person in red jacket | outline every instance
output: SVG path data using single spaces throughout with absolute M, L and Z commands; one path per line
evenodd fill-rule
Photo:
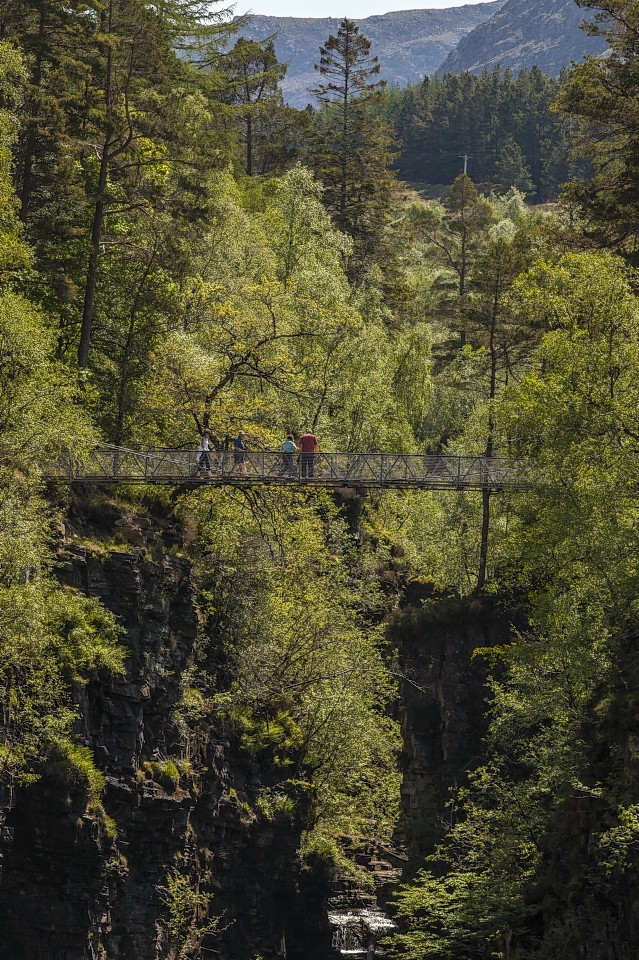
M 318 437 L 309 429 L 299 438 L 300 458 L 300 470 L 302 479 L 311 478 L 314 476 L 314 454 L 316 453 L 318 445 Z

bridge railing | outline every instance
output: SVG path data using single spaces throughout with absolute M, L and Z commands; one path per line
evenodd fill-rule
M 198 460 L 197 452 L 189 450 L 155 449 L 141 451 L 103 445 L 81 462 L 63 462 L 45 471 L 52 479 L 101 482 L 201 482 L 230 484 L 247 482 L 282 483 L 294 481 L 323 486 L 424 487 L 431 489 L 448 489 L 525 488 L 530 485 L 530 476 L 523 461 L 496 458 L 377 453 L 348 453 L 284 454 L 279 451 L 209 451 L 207 464 Z

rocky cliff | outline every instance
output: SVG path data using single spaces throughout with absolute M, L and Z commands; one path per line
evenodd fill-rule
M 393 12 L 356 21 L 364 35 L 372 41 L 372 54 L 379 57 L 382 68 L 381 76 L 390 84 L 404 86 L 434 72 L 448 54 L 465 35 L 489 18 L 502 6 L 503 0 L 479 3 L 445 9 L 421 9 Z M 337 32 L 340 20 L 335 18 L 252 16 L 239 32 L 248 39 L 259 41 L 273 36 L 278 59 L 289 66 L 282 87 L 285 98 L 292 106 L 303 107 L 313 99 L 308 90 L 318 81 L 314 65 L 318 61 L 320 45 Z
M 438 69 L 442 73 L 479 72 L 497 67 L 509 68 L 515 72 L 537 65 L 544 73 L 556 76 L 573 61 L 579 61 L 587 54 L 599 54 L 606 48 L 601 38 L 590 37 L 579 28 L 587 13 L 572 0 L 539 0 L 535 4 L 524 0 L 508 0 L 501 9 L 463 38 Z
M 87 805 L 86 788 L 49 768 L 37 783 L 6 799 L 0 902 L 0 960 L 146 960 L 179 956 L 180 942 L 201 942 L 202 955 L 238 960 L 259 956 L 325 960 L 331 947 L 322 874 L 302 866 L 296 854 L 301 826 L 293 819 L 257 813 L 254 801 L 259 788 L 274 785 L 282 774 L 242 752 L 221 726 L 201 732 L 198 743 L 187 739 L 180 718 L 189 671 L 199 656 L 214 670 L 221 655 L 199 612 L 182 531 L 169 513 L 149 515 L 85 496 L 73 506 L 60 552 L 60 576 L 65 583 L 98 598 L 115 613 L 123 627 L 128 656 L 126 678 L 97 682 L 76 691 L 79 732 L 107 778 L 101 811 Z
M 477 648 L 494 646 L 508 641 L 513 625 L 521 615 L 514 611 L 505 611 L 491 598 L 432 597 L 413 586 L 409 593 L 410 605 L 400 613 L 391 629 L 392 641 L 397 647 L 401 668 L 401 719 L 404 738 L 401 835 L 407 847 L 408 859 L 405 875 L 422 865 L 424 856 L 431 852 L 442 836 L 450 813 L 447 809 L 451 787 L 463 783 L 466 771 L 480 763 L 489 692 L 486 686 L 486 660 L 472 656 Z
M 449 789 L 476 760 L 481 748 L 486 693 L 483 661 L 471 659 L 474 648 L 506 640 L 511 620 L 488 602 L 441 599 L 422 607 L 423 595 L 413 587 L 393 629 L 403 679 L 398 707 L 404 730 L 403 818 L 396 846 L 386 848 L 344 837 L 344 850 L 375 881 L 368 889 L 350 881 L 332 882 L 322 862 L 300 860 L 297 852 L 306 814 L 303 796 L 293 814 L 261 810 L 256 796 L 287 775 L 265 755 L 247 754 L 221 721 L 185 724 L 185 703 L 196 714 L 199 706 L 191 687 L 195 671 L 204 670 L 224 686 L 225 653 L 199 607 L 188 544 L 191 534 L 179 525 L 168 506 L 132 507 L 86 492 L 73 500 L 59 546 L 59 578 L 66 584 L 100 600 L 119 618 L 128 655 L 126 676 L 115 679 L 106 676 L 76 690 L 78 739 L 91 749 L 107 784 L 99 802 L 89 799 L 86 783 L 49 763 L 38 781 L 3 799 L 4 819 L 0 835 L 0 960 L 175 960 L 182 956 L 214 956 L 224 960 L 337 960 L 341 950 L 368 949 L 393 926 L 381 911 L 402 875 L 409 876 L 441 834 Z

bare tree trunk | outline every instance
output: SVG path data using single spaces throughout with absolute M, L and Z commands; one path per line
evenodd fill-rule
M 477 586 L 481 589 L 485 585 L 487 574 L 488 551 L 490 524 L 490 504 L 491 492 L 489 488 L 482 490 L 482 521 L 480 551 L 479 568 L 477 582 Z
M 155 260 L 155 249 L 148 260 L 138 286 L 129 315 L 129 322 L 120 371 L 120 380 L 118 392 L 117 413 L 114 442 L 116 445 L 120 445 L 123 437 L 127 388 L 129 380 L 129 370 L 138 311 L 145 285 Z
M 342 228 L 345 222 L 347 201 L 347 179 L 348 145 L 347 139 L 348 127 L 349 99 L 350 92 L 349 87 L 349 73 L 348 56 L 345 60 L 344 87 L 342 118 L 342 139 L 341 162 L 340 206 L 340 218 Z

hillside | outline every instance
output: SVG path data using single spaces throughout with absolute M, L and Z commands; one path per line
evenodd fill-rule
M 458 73 L 468 71 L 475 73 L 498 66 L 508 67 L 515 71 L 535 65 L 552 76 L 556 76 L 574 60 L 579 60 L 587 53 L 599 53 L 605 48 L 602 39 L 589 37 L 579 28 L 586 12 L 572 0 L 539 0 L 535 4 L 525 0 L 509 0 L 491 19 L 480 24 L 460 41 L 457 47 L 448 55 L 441 68 L 442 72 Z
M 502 0 L 495 2 L 481 3 L 445 9 L 398 11 L 357 21 L 364 35 L 373 41 L 372 53 L 379 57 L 382 67 L 382 75 L 389 83 L 404 86 L 434 72 L 463 37 L 483 23 L 502 7 Z M 311 99 L 307 89 L 315 82 L 314 64 L 317 60 L 319 47 L 329 35 L 337 32 L 339 22 L 338 18 L 276 17 L 256 15 L 252 17 L 240 33 L 247 38 L 257 40 L 273 36 L 278 59 L 289 66 L 282 87 L 287 100 L 292 106 L 304 107 Z

